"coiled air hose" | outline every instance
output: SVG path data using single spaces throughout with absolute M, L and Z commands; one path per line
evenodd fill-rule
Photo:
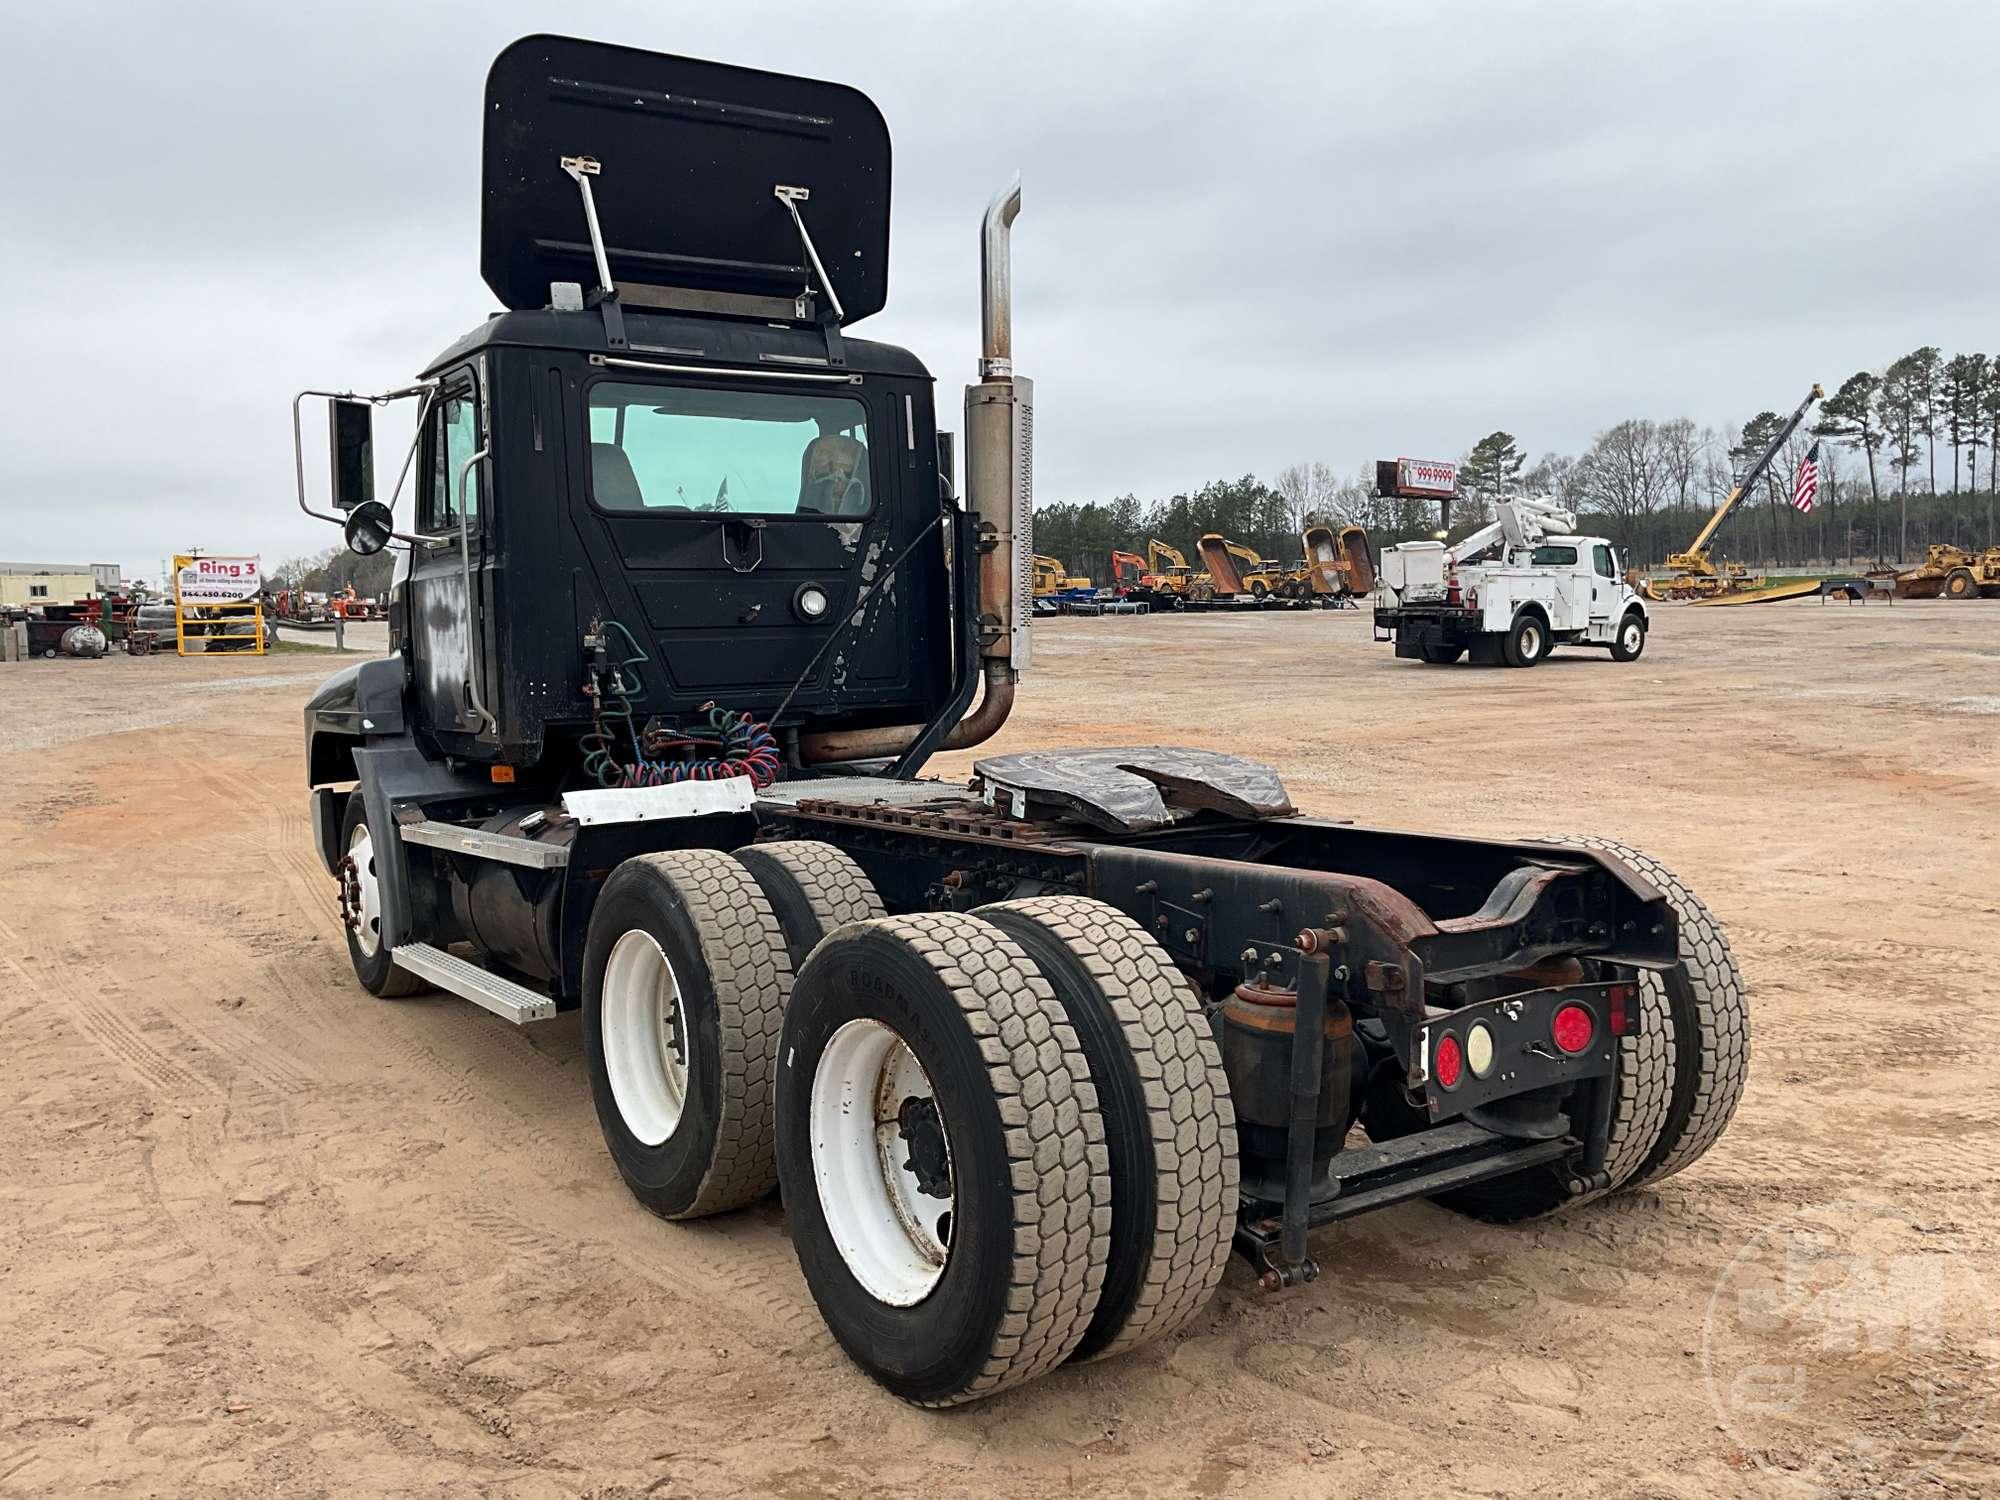
M 677 731 L 675 744 L 712 753 L 676 758 L 648 757 L 636 728 L 631 694 L 645 690 L 638 668 L 650 661 L 628 629 L 615 620 L 605 626 L 623 636 L 631 654 L 593 671 L 589 691 L 593 705 L 593 727 L 582 736 L 584 773 L 603 787 L 646 787 L 747 776 L 758 790 L 776 781 L 782 767 L 779 749 L 769 726 L 743 713 L 705 704 L 706 724 Z M 629 758 L 620 758 L 625 746 L 630 746 Z

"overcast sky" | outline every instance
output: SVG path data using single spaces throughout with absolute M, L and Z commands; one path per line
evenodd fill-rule
M 889 308 L 859 330 L 915 349 L 953 412 L 977 351 L 977 219 L 992 191 L 1018 167 L 1026 192 L 1016 235 L 1016 366 L 1036 378 L 1039 498 L 1157 497 L 1216 478 L 1319 458 L 1347 471 L 1379 455 L 1455 456 L 1498 426 L 1539 456 L 1629 415 L 1735 421 L 1920 345 L 2000 348 L 1994 56 L 2000 56 L 2000 8 L 1990 4 L 1206 4 L 610 4 L 95 4 L 9 5 L 0 214 L 0 559 L 117 562 L 148 579 L 175 548 L 261 552 L 274 561 L 338 541 L 293 508 L 288 400 L 300 387 L 398 384 L 495 305 L 477 275 L 479 114 L 485 69 L 509 39 L 542 29 L 844 81 L 871 93 L 889 119 L 896 155 Z

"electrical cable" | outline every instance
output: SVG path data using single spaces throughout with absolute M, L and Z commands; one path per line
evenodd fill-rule
M 859 616 L 864 606 L 894 575 L 898 568 L 943 521 L 945 512 L 941 510 L 860 594 L 853 607 L 829 634 L 822 646 L 791 686 L 770 717 L 770 722 L 774 724 L 780 720 L 797 693 L 814 674 L 827 654 Z

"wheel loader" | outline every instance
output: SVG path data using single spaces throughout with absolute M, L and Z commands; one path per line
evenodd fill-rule
M 1359 1268 L 1331 1225 L 1417 1198 L 1486 1222 L 1529 1220 L 1673 1176 L 1715 1144 L 1741 1093 L 1748 1046 L 1743 989 L 1721 928 L 1686 886 L 1648 856 L 1595 838 L 1482 839 L 1372 827 L 1362 805 L 1302 814 L 1272 767 L 1234 755 L 1153 745 L 983 752 L 966 776 L 925 773 L 936 752 L 977 748 L 1002 730 L 1031 659 L 1031 383 L 1014 364 L 1009 238 L 1023 199 L 1018 179 L 995 195 L 981 224 L 982 346 L 963 404 L 963 490 L 922 360 L 853 330 L 887 300 L 890 133 L 868 97 L 838 84 L 555 36 L 530 36 L 503 51 L 486 80 L 480 270 L 501 307 L 387 393 L 303 393 L 293 402 L 300 503 L 364 554 L 395 549 L 390 653 L 331 676 L 305 708 L 304 771 L 311 819 L 357 982 L 387 1000 L 439 988 L 523 1026 L 571 1012 L 610 1163 L 674 1257 L 687 1222 L 780 1194 L 807 1291 L 857 1368 L 913 1404 L 949 1407 L 1173 1338 L 1202 1313 L 1235 1251 L 1252 1286 L 1335 1299 Z M 378 487 L 336 460 L 331 504 L 307 493 L 302 404 L 324 398 L 336 453 L 370 453 L 377 403 L 411 402 L 417 434 L 397 478 Z

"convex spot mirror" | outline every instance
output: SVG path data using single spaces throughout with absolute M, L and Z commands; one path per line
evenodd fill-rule
M 368 498 L 355 504 L 350 510 L 343 524 L 343 533 L 347 547 L 358 556 L 371 556 L 382 551 L 388 544 L 393 534 L 393 517 L 388 505 Z

